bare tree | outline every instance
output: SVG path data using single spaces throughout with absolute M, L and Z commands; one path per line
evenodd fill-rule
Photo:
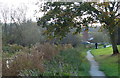
M 5 37 L 3 38 L 6 39 L 10 37 L 10 35 L 13 35 L 17 33 L 19 35 L 15 37 L 19 38 L 19 39 L 21 43 L 23 39 L 22 34 L 22 30 L 23 30 L 21 26 L 23 22 L 27 22 L 26 14 L 27 10 L 27 6 L 25 4 L 21 4 L 21 6 L 17 7 L 11 7 L 10 9 L 5 6 L 1 11 L 2 18 L 4 22 L 3 31 L 5 33 L 3 33 Z M 15 28 L 17 29 L 15 31 L 17 32 L 14 32 L 12 31 L 14 27 Z M 11 44 L 13 40 L 11 40 L 10 42 Z M 9 31 L 8 29 L 9 27 Z
M 1 14 L 4 24 L 4 31 L 2 31 L 6 34 L 4 35 L 7 36 L 7 23 L 9 19 L 9 8 L 2 8 L 1 10 Z

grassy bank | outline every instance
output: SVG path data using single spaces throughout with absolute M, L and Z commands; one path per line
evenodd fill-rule
M 45 76 L 89 76 L 89 73 L 88 72 L 90 67 L 89 63 L 86 58 L 85 59 L 87 49 L 84 49 L 84 47 L 77 47 L 79 48 L 74 48 L 65 50 L 61 52 L 51 60 L 50 61 L 46 61 L 45 63 L 46 67 L 45 66 L 46 70 L 43 74 Z
M 102 70 L 106 75 L 107 76 L 116 76 L 120 75 L 119 70 L 120 72 L 119 68 L 120 64 L 118 60 L 119 60 L 118 55 L 114 56 L 110 56 L 112 55 L 112 48 L 110 47 L 107 48 L 95 49 L 91 51 L 93 55 L 94 55 L 96 60 L 99 64 L 100 66 L 100 70 Z M 118 46 L 119 50 L 120 52 L 120 46 Z

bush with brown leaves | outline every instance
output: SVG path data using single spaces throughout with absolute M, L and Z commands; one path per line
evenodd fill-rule
M 33 49 L 33 50 L 41 53 L 42 55 L 43 53 L 43 59 L 45 59 L 49 60 L 59 52 L 55 45 L 52 45 L 48 43 L 43 43 L 45 44 L 36 44 Z

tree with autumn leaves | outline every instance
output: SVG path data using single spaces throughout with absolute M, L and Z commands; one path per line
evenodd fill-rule
M 39 26 L 43 26 L 41 27 L 46 28 L 46 31 L 44 33 L 48 35 L 49 38 L 59 38 L 61 39 L 66 36 L 66 34 L 72 30 L 73 29 L 75 30 L 74 34 L 80 33 L 83 26 L 84 27 L 87 28 L 84 30 L 88 30 L 89 28 L 89 24 L 97 23 L 101 23 L 101 27 L 105 29 L 109 34 L 113 50 L 113 54 L 118 54 L 119 52 L 117 46 L 116 39 L 117 29 L 119 25 L 120 27 L 120 19 L 119 17 L 120 15 L 118 11 L 120 8 L 120 2 L 103 2 L 99 3 L 95 2 L 46 2 L 42 8 L 40 9 L 46 14 L 43 17 L 39 18 L 38 22 L 37 22 Z

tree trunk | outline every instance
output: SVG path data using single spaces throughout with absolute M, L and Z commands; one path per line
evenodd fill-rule
M 117 37 L 118 36 L 117 40 L 117 44 L 120 45 L 120 28 L 119 26 L 117 31 L 118 31 Z
M 117 46 L 116 37 L 115 31 L 111 32 L 113 33 L 110 32 L 110 38 L 112 46 L 113 51 L 113 55 L 114 55 L 119 53 Z

